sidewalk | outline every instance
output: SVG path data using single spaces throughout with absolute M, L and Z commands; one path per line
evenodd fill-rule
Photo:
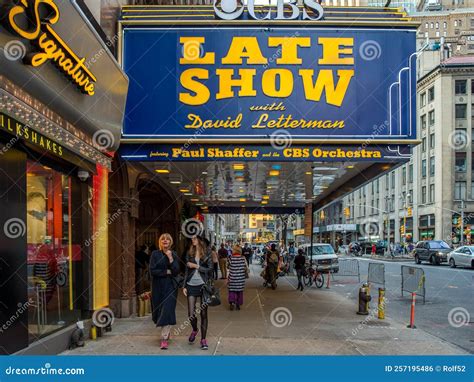
M 199 335 L 194 345 L 188 345 L 187 338 L 191 329 L 185 324 L 187 319 L 185 299 L 181 292 L 177 308 L 177 319 L 178 325 L 173 328 L 169 351 L 160 351 L 160 332 L 152 323 L 150 316 L 115 320 L 113 331 L 94 341 L 88 340 L 85 347 L 62 353 L 74 355 L 139 354 L 177 355 L 181 354 L 204 355 L 241 355 L 245 354 L 272 355 L 304 354 L 329 355 L 353 355 L 378 354 L 401 355 L 467 354 L 463 350 L 418 329 L 414 330 L 406 328 L 406 323 L 395 322 L 389 318 L 381 321 L 372 316 L 356 316 L 357 303 L 338 294 L 330 289 L 311 287 L 302 292 L 295 290 L 296 277 L 292 276 L 278 280 L 278 287 L 275 291 L 263 288 L 259 275 L 261 268 L 254 264 L 245 294 L 245 304 L 241 311 L 230 311 L 226 302 L 226 289 L 221 290 L 223 305 L 209 309 L 208 351 L 201 351 L 199 347 Z M 371 309 L 376 308 L 376 302 L 372 302 Z M 182 324 L 187 327 L 180 330 Z M 222 286 L 222 279 L 217 284 Z

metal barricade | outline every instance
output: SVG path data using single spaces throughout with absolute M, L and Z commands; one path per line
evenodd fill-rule
M 372 284 L 376 284 L 381 285 L 384 289 L 385 287 L 385 264 L 381 263 L 379 263 L 369 262 L 368 268 L 368 272 L 367 283 Z
M 333 274 L 334 275 L 341 276 L 358 277 L 358 281 L 360 282 L 360 276 L 359 261 L 356 259 L 341 259 L 340 257 L 339 262 L 339 270 L 338 272 Z
M 423 296 L 423 303 L 425 303 L 426 294 L 425 283 L 425 274 L 423 269 L 419 267 L 401 265 L 401 294 L 403 298 L 403 292 L 415 293 L 419 295 Z

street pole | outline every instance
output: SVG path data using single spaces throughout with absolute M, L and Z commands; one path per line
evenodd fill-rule
M 460 242 L 460 246 L 464 245 L 463 244 L 464 238 L 464 201 L 462 198 L 461 203 L 461 225 Z
M 311 207 L 311 217 L 310 242 L 309 257 L 310 255 L 310 266 L 312 266 L 312 259 L 313 247 L 313 243 L 314 217 L 314 213 L 313 209 L 314 205 L 312 202 Z

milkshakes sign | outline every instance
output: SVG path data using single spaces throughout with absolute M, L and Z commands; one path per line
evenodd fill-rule
M 317 2 L 307 0 L 302 7 L 285 3 L 267 11 L 261 7 L 256 15 L 253 1 L 247 2 L 246 11 L 253 18 L 264 20 L 275 19 L 275 27 L 271 29 L 242 24 L 228 29 L 222 21 L 215 27 L 127 28 L 124 32 L 123 66 L 133 80 L 130 87 L 123 135 L 125 139 L 185 140 L 191 136 L 200 142 L 251 140 L 266 142 L 276 132 L 283 132 L 296 139 L 352 141 L 373 138 L 381 140 L 403 140 L 415 138 L 414 119 L 415 85 L 414 66 L 410 65 L 410 56 L 415 50 L 415 31 L 388 29 L 318 27 L 324 12 Z M 229 0 L 214 6 L 217 17 L 236 21 L 244 11 L 244 6 L 236 1 Z M 296 19 L 306 22 L 305 27 L 287 27 L 278 21 Z

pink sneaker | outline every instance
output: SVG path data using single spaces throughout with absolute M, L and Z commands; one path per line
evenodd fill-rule
M 161 349 L 163 350 L 167 350 L 168 348 L 168 341 L 166 340 L 162 340 L 160 346 Z
M 192 331 L 192 332 L 189 337 L 188 340 L 190 344 L 194 343 L 196 337 L 198 333 L 198 331 Z
M 208 350 L 208 344 L 206 339 L 202 339 L 201 342 L 201 349 L 204 350 Z

